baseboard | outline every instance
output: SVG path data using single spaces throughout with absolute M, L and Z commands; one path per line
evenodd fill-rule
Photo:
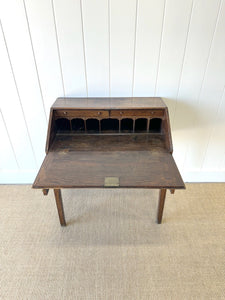
M 195 170 L 185 171 L 181 172 L 182 174 L 183 180 L 186 182 L 225 182 L 225 170 L 216 171 L 214 170 L 207 170 L 201 171 Z
M 37 174 L 37 170 L 25 170 L 17 171 L 19 170 L 14 171 L 10 170 L 11 171 L 1 170 L 0 173 L 0 184 L 32 184 Z

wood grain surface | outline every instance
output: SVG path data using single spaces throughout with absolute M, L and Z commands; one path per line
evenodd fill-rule
M 104 135 L 75 135 L 57 134 L 54 142 L 50 150 L 45 159 L 34 183 L 32 188 L 73 188 L 104 187 L 104 183 L 105 177 L 119 177 L 120 187 L 135 188 L 173 188 L 180 189 L 184 188 L 184 184 L 172 156 L 165 147 L 165 142 L 163 136 L 144 134 L 118 135 L 120 134 Z
M 83 109 L 126 109 L 141 108 L 145 109 L 154 108 L 165 108 L 166 106 L 162 99 L 159 97 L 103 97 L 96 98 L 58 98 L 54 103 L 52 107 L 54 109 L 64 108 Z

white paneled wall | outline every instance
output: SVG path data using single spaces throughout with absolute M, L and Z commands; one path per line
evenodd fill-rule
M 225 181 L 225 0 L 67 0 L 0 0 L 0 117 L 0 183 L 31 183 L 43 159 L 49 109 L 54 100 L 60 96 L 88 97 L 97 96 L 162 96 L 169 108 L 173 138 L 175 159 L 186 181 Z

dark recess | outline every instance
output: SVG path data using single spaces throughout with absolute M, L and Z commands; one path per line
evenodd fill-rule
M 115 132 L 119 131 L 119 120 L 117 119 L 102 119 L 101 122 L 101 131 L 113 131 L 111 132 L 117 131 Z
M 72 130 L 80 132 L 81 130 L 81 132 L 85 130 L 85 127 L 84 120 L 80 118 L 75 118 L 74 120 L 73 118 L 71 122 L 72 126 Z
M 150 122 L 149 128 L 149 132 L 155 133 L 159 133 L 161 132 L 161 128 L 162 120 L 159 118 L 153 118 L 155 119 L 151 119 Z
M 135 122 L 135 131 L 140 132 L 146 132 L 147 130 L 147 119 L 145 118 L 138 118 L 140 119 L 136 119 Z
M 121 131 L 124 132 L 133 132 L 133 119 L 127 118 L 123 119 L 121 121 Z
M 66 131 L 70 130 L 70 123 L 68 119 L 64 118 L 59 118 L 61 119 L 57 119 L 56 122 L 57 131 Z
M 99 132 L 99 120 L 97 119 L 87 119 L 86 122 L 86 127 L 88 132 Z

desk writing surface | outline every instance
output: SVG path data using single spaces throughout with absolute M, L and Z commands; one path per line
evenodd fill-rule
M 100 188 L 104 187 L 105 177 L 119 177 L 119 187 L 130 188 L 172 188 L 181 189 L 185 187 L 182 179 L 171 154 L 166 149 L 163 135 L 139 134 L 128 135 L 124 134 L 101 135 L 89 134 L 65 134 L 61 133 L 56 135 L 55 139 L 42 165 L 33 185 L 34 188 L 84 188 L 93 187 Z

